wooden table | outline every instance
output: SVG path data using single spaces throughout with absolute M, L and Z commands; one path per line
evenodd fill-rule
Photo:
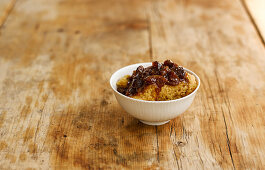
M 0 152 L 0 169 L 103 169 L 261 169 L 265 169 L 265 52 L 264 48 L 265 30 L 264 1 L 256 0 L 145 0 L 37 0 L 0 0 Z M 191 107 L 185 113 L 162 126 L 147 126 L 127 114 L 118 104 L 109 85 L 109 78 L 114 71 L 129 64 L 169 59 L 197 73 L 201 79 L 201 86 Z

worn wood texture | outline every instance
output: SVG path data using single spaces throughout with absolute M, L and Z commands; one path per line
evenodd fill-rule
M 265 122 L 264 115 L 265 101 L 264 97 L 265 91 L 265 66 L 264 49 L 254 28 L 251 24 L 240 3 L 236 2 L 224 1 L 208 3 L 204 1 L 191 1 L 174 4 L 177 2 L 161 2 L 153 3 L 153 7 L 150 18 L 151 22 L 152 43 L 154 59 L 162 60 L 167 56 L 172 56 L 173 59 L 182 65 L 197 72 L 202 82 L 200 92 L 195 101 L 192 108 L 186 113 L 180 116 L 181 124 L 173 125 L 173 129 L 178 132 L 181 129 L 185 129 L 186 133 L 176 137 L 165 136 L 161 137 L 161 146 L 170 146 L 160 150 L 165 156 L 164 163 L 169 157 L 168 150 L 172 150 L 172 145 L 165 145 L 165 141 L 172 141 L 185 140 L 185 147 L 179 147 L 174 150 L 179 156 L 178 164 L 181 168 L 188 169 L 204 168 L 209 169 L 215 168 L 234 169 L 261 169 L 265 167 L 263 160 L 265 152 L 265 146 L 262 142 L 265 136 Z M 162 127 L 160 131 L 165 131 Z
M 265 50 L 253 25 L 240 1 L 195 0 L 183 1 L 165 0 L 167 1 L 119 0 L 101 1 L 71 0 L 67 1 L 59 0 L 48 1 L 44 0 L 22 0 L 17 1 L 0 31 L 0 169 L 96 169 L 100 168 L 157 169 L 264 169 L 265 146 L 263 141 L 265 140 Z M 109 86 L 109 78 L 114 71 L 128 64 L 157 60 L 163 61 L 168 58 L 199 74 L 201 81 L 201 87 L 191 108 L 183 114 L 165 125 L 156 127 L 144 125 L 124 112 L 115 99 Z

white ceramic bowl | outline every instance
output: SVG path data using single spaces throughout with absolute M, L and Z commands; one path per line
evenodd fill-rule
M 110 84 L 114 92 L 116 98 L 118 102 L 123 108 L 127 112 L 134 117 L 138 119 L 142 122 L 149 125 L 160 125 L 164 124 L 168 122 L 172 119 L 176 117 L 188 109 L 192 102 L 200 85 L 200 79 L 196 74 L 189 70 L 184 68 L 185 71 L 195 76 L 198 85 L 194 91 L 190 94 L 182 98 L 174 100 L 166 101 L 149 101 L 134 99 L 126 96 L 118 92 L 117 89 L 116 84 L 119 79 L 126 75 L 131 75 L 136 68 L 141 65 L 145 67 L 152 65 L 152 63 L 140 63 L 138 64 L 130 65 L 122 68 L 117 71 L 111 76 L 110 80 Z

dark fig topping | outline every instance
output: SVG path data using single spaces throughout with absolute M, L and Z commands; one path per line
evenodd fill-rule
M 153 61 L 155 62 L 152 62 L 152 67 L 155 69 L 160 70 L 160 69 L 162 65 L 162 64 L 157 61 Z
M 183 68 L 178 66 L 175 72 L 176 72 L 176 73 L 180 79 L 184 79 L 185 75 L 185 72 Z
M 167 66 L 171 67 L 175 64 L 170 60 L 166 60 L 165 62 L 164 60 L 164 65 Z
M 187 78 L 187 77 L 186 73 L 183 68 L 174 63 L 170 60 L 167 60 L 162 64 L 157 61 L 152 62 L 152 66 L 145 68 L 143 66 L 139 66 L 133 73 L 128 82 L 127 87 L 118 87 L 117 90 L 121 93 L 127 96 L 131 96 L 135 95 L 139 92 L 140 92 L 147 86 L 153 84 L 154 84 L 159 88 L 155 91 L 159 92 L 162 87 L 166 84 L 168 85 L 175 86 L 179 84 L 180 82 L 189 80 Z
M 144 71 L 144 67 L 143 66 L 139 66 L 136 71 L 136 72 L 141 73 Z
M 174 82 L 176 84 L 180 83 L 179 82 L 179 78 L 177 74 L 173 71 L 170 71 L 168 75 L 168 78 L 169 82 Z
M 125 95 L 126 94 L 126 90 L 128 89 L 121 87 L 117 87 L 117 91 Z
M 167 81 L 167 79 L 162 76 L 158 75 L 153 75 L 149 76 L 144 79 L 146 84 L 148 85 L 152 84 L 156 84 L 159 88 L 163 87 L 164 85 Z

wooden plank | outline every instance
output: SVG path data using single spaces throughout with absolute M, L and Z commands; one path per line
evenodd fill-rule
M 260 35 L 263 41 L 264 44 L 265 40 L 265 1 L 263 0 L 242 0 L 242 1 L 245 6 L 247 11 L 249 12 L 250 16 L 254 23 L 257 28 L 258 32 Z
M 169 135 L 159 136 L 159 152 L 163 157 L 162 166 L 167 166 L 167 160 L 173 159 L 168 151 L 173 149 L 176 154 L 176 160 L 179 169 L 261 169 L 265 167 L 263 159 L 265 155 L 265 146 L 263 142 L 265 138 L 265 121 L 264 117 L 265 105 L 265 78 L 265 51 L 254 28 L 250 22 L 239 2 L 235 1 L 212 1 L 202 0 L 200 1 L 162 1 L 154 2 L 150 11 L 150 17 L 153 53 L 153 59 L 162 61 L 169 57 L 173 60 L 187 68 L 192 70 L 198 74 L 201 79 L 201 87 L 192 107 L 184 114 L 171 123 L 171 128 L 158 127 L 158 131 Z
M 265 85 L 264 78 L 265 64 L 264 49 L 245 12 L 239 2 L 221 1 L 141 1 L 119 0 L 102 1 L 70 0 L 71 1 L 22 0 L 17 3 L 1 31 L 0 48 L 0 169 L 25 169 L 29 168 L 42 169 L 97 169 L 101 168 L 132 169 L 164 169 L 222 169 L 262 169 L 265 165 L 262 161 L 265 151 L 263 143 L 265 122 L 263 114 L 265 109 L 264 97 Z M 192 106 L 186 113 L 163 126 L 155 127 L 143 125 L 125 113 L 117 103 L 108 84 L 111 73 L 125 65 L 157 59 L 162 60 L 169 58 L 194 71 L 201 77 L 202 85 Z
M 0 39 L 0 66 L 1 70 L 0 77 L 1 83 L 0 111 L 1 115 L 0 142 L 0 169 L 25 169 L 29 168 L 42 169 L 72 169 L 99 168 L 148 167 L 157 162 L 156 145 L 155 127 L 150 127 L 139 124 L 137 120 L 125 114 L 114 98 L 108 82 L 111 74 L 119 68 L 132 63 L 145 62 L 150 60 L 149 51 L 147 22 L 144 7 L 145 1 L 127 1 L 123 2 L 115 1 L 88 1 L 84 0 L 62 1 L 30 0 L 32 1 L 19 1 L 2 30 L 2 35 Z M 145 164 L 146 160 L 150 164 Z

